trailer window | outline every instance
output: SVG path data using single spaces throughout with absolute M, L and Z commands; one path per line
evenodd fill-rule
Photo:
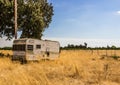
M 36 49 L 41 49 L 41 45 L 36 45 Z
M 27 45 L 27 50 L 33 50 L 33 45 Z
M 13 45 L 13 51 L 25 51 L 25 45 Z

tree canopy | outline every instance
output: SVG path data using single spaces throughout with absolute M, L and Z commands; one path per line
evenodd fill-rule
M 22 38 L 32 38 L 41 39 L 42 35 L 42 33 L 46 30 L 44 29 L 48 28 L 50 23 L 51 23 L 53 14 L 53 8 L 52 4 L 47 2 L 47 0 L 17 0 L 18 6 L 18 31 L 22 32 L 21 37 Z M 15 35 L 14 30 L 14 0 L 0 0 L 0 37 L 7 36 L 7 39 L 12 39 L 14 36 Z

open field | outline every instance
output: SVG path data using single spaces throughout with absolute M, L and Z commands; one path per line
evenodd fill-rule
M 22 65 L 18 62 L 13 62 L 7 57 L 1 57 L 0 60 L 0 85 L 120 85 L 120 60 L 113 57 L 106 57 L 107 54 L 108 56 L 115 55 L 119 55 L 120 57 L 120 50 L 115 51 L 113 50 L 106 51 L 104 50 L 100 51 L 94 50 L 95 51 L 85 50 L 62 50 L 60 55 L 60 59 L 53 61 L 49 61 L 45 60 L 45 61 L 42 60 L 38 62 L 30 62 L 27 64 Z M 9 53 L 11 55 L 12 55 L 12 51 L 0 51 L 6 55 Z

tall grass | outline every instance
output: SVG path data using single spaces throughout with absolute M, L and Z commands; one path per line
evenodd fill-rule
M 101 55 L 105 54 L 104 53 L 103 51 L 98 51 L 101 52 L 98 56 L 97 51 L 94 51 L 92 54 L 90 50 L 66 50 L 62 50 L 60 55 L 60 59 L 52 61 L 42 61 L 42 60 L 38 62 L 30 62 L 27 64 L 22 65 L 18 62 L 13 62 L 7 57 L 0 58 L 0 85 L 120 85 L 120 62 L 119 60 L 115 60 L 111 58 L 107 58 L 101 59 Z M 12 51 L 0 51 L 0 52 L 5 54 L 5 55 L 9 53 L 11 55 L 12 55 Z M 111 51 L 106 52 L 110 55 L 111 55 Z M 118 56 L 120 53 L 120 51 L 119 51 L 115 53 L 117 53 Z

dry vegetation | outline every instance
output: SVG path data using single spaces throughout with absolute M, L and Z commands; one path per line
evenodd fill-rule
M 117 60 L 113 58 L 107 57 L 101 57 L 101 55 L 106 55 L 106 51 L 96 51 L 94 50 L 93 52 L 89 50 L 68 50 L 70 51 L 63 50 L 60 55 L 60 59 L 53 61 L 44 61 L 42 60 L 38 62 L 30 62 L 27 64 L 22 65 L 18 62 L 13 62 L 8 58 L 4 57 L 0 58 L 0 85 L 120 85 L 120 60 Z M 112 55 L 116 52 L 111 50 L 109 51 L 107 51 L 107 55 Z M 6 55 L 9 53 L 11 56 L 12 54 L 12 52 L 10 51 L 0 51 Z M 118 51 L 117 50 L 116 55 L 120 55 L 120 51 Z

